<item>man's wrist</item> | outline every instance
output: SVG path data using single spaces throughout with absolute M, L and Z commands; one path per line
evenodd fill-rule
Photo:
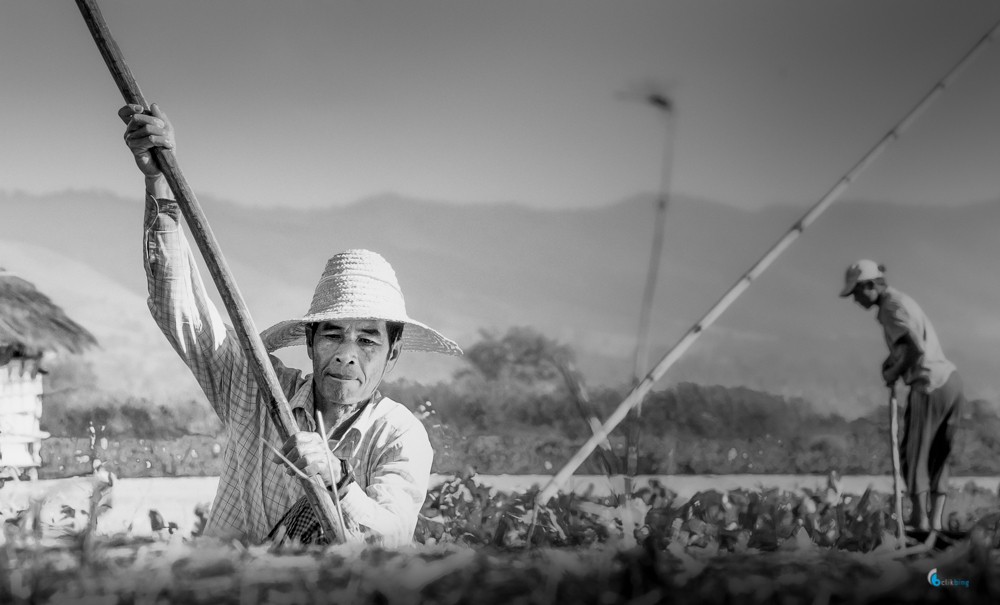
M 145 189 L 147 194 L 152 196 L 157 199 L 167 199 L 174 200 L 173 195 L 164 175 L 161 173 L 154 176 L 145 176 Z
M 329 486 L 326 488 L 330 491 L 336 489 L 338 496 L 343 497 L 351 484 L 355 482 L 352 469 L 344 460 L 340 460 L 340 477 L 335 486 Z
M 351 485 L 355 483 L 353 476 L 347 475 L 342 481 L 338 483 L 336 490 L 338 496 L 341 500 L 346 496 L 349 489 Z M 332 488 L 329 490 L 332 491 Z

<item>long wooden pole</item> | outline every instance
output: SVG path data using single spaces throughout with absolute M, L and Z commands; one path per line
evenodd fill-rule
M 894 510 L 897 522 L 897 528 L 898 548 L 903 548 L 905 544 L 905 534 L 902 507 L 902 483 L 900 469 L 900 457 L 898 435 L 898 405 L 895 386 L 889 386 L 890 439 L 893 480 Z
M 583 462 L 601 441 L 624 420 L 630 409 L 639 403 L 652 387 L 710 325 L 743 293 L 753 280 L 757 277 L 801 235 L 804 230 L 838 198 L 878 156 L 910 126 L 916 119 L 954 80 L 957 76 L 1000 32 L 999 20 L 894 127 L 885 135 L 780 239 L 709 310 L 665 355 L 640 383 L 634 387 L 624 400 L 605 422 L 600 431 L 592 436 L 536 496 L 536 502 L 545 503 L 550 499 Z
M 170 186 L 228 312 L 253 374 L 264 396 L 265 404 L 282 440 L 286 440 L 299 430 L 247 307 L 238 289 L 196 196 L 184 177 L 173 151 L 160 148 L 152 148 L 152 154 Z M 75 0 L 99 50 L 126 103 L 141 105 L 148 114 L 149 107 L 117 44 L 114 40 L 95 0 Z M 316 512 L 325 532 L 334 537 L 334 542 L 344 542 L 345 536 L 338 531 L 337 515 L 330 494 L 317 482 L 301 480 L 306 494 Z

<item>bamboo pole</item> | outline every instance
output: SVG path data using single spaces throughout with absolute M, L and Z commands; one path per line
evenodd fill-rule
M 644 100 L 664 113 L 666 125 L 661 170 L 660 188 L 655 221 L 654 234 L 645 289 L 642 300 L 635 353 L 633 363 L 633 386 L 638 384 L 647 368 L 650 349 L 650 324 L 665 237 L 666 217 L 672 167 L 672 131 L 673 103 L 662 94 L 650 94 Z M 638 452 L 641 435 L 641 423 L 642 399 L 636 405 L 627 439 L 626 460 L 626 472 L 624 487 L 626 502 L 632 498 L 633 484 L 638 468 Z
M 878 156 L 909 127 L 924 110 L 952 83 L 957 76 L 1000 32 L 999 20 L 973 46 L 890 131 L 879 140 L 840 180 L 753 265 L 665 355 L 640 383 L 636 385 L 601 427 L 601 431 L 590 438 L 537 495 L 536 500 L 541 504 L 550 499 L 583 462 L 601 440 L 607 438 L 611 431 L 622 422 L 631 408 L 638 404 L 651 388 L 694 342 L 746 289 L 803 231 L 839 197 Z
M 183 175 L 173 151 L 161 148 L 152 148 L 152 155 L 169 183 L 232 321 L 233 326 L 248 360 L 251 371 L 264 397 L 266 406 L 282 440 L 286 440 L 299 430 L 250 314 L 231 274 L 198 200 Z M 149 107 L 117 44 L 114 40 L 95 0 L 75 0 L 107 66 L 126 103 L 140 105 L 149 113 Z M 336 512 L 329 493 L 315 482 L 302 480 L 301 484 L 325 531 L 337 542 L 343 542 L 346 537 L 337 531 Z
M 903 548 L 905 544 L 905 534 L 902 507 L 902 480 L 900 470 L 900 457 L 898 435 L 898 406 L 895 385 L 891 385 L 889 390 L 890 435 L 893 481 L 894 511 L 897 522 L 897 535 L 899 548 Z

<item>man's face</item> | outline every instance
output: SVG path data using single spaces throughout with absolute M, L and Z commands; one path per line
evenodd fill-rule
M 312 363 L 316 397 L 326 404 L 355 405 L 368 399 L 379 385 L 384 374 L 393 367 L 399 355 L 401 343 L 397 341 L 390 351 L 386 329 L 386 322 L 381 320 L 340 320 L 320 322 L 317 326 L 307 350 Z
M 857 284 L 852 292 L 852 297 L 856 303 L 866 309 L 870 309 L 877 301 L 878 297 L 878 293 L 874 283 L 870 281 L 865 281 Z

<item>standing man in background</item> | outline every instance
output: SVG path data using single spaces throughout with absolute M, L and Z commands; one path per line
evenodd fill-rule
M 889 354 L 882 366 L 882 375 L 886 385 L 892 389 L 900 377 L 909 387 L 908 403 L 904 415 L 904 430 L 900 447 L 901 471 L 913 506 L 909 523 L 913 528 L 924 531 L 941 530 L 948 475 L 948 458 L 953 448 L 959 415 L 964 398 L 961 379 L 954 365 L 945 357 L 933 326 L 918 304 L 907 295 L 887 285 L 885 277 L 885 267 L 871 260 L 861 260 L 847 268 L 841 297 L 852 296 L 856 303 L 866 309 L 877 307 L 876 319 L 882 326 Z

